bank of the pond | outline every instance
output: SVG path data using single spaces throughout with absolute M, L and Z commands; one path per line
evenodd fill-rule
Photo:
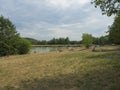
M 81 47 L 81 45 L 31 45 L 34 47 Z
M 70 50 L 72 49 L 82 47 L 79 45 L 33 45 L 30 51 L 30 53 L 42 53 L 54 51 L 65 50 L 67 49 Z

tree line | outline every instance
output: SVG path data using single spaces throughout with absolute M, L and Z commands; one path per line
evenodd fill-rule
M 85 32 L 82 36 L 82 41 L 81 39 L 82 44 L 86 46 L 86 48 L 88 48 L 92 45 L 101 45 L 101 46 L 105 45 L 109 45 L 113 44 L 109 37 L 109 35 L 107 35 L 99 37 L 95 37 L 90 34 L 86 33 Z
M 112 44 L 111 39 L 110 41 L 109 35 L 107 35 L 99 37 L 95 37 L 90 34 L 86 33 L 85 32 L 82 36 L 82 40 L 78 41 L 72 41 L 68 38 L 70 37 L 62 38 L 54 38 L 48 41 L 46 40 L 40 40 L 42 41 L 31 38 L 24 38 L 26 39 L 32 43 L 32 45 L 64 45 L 71 44 L 69 45 L 81 44 L 86 43 L 90 44 L 88 43 L 99 45 L 108 45 Z
M 54 38 L 50 40 L 46 41 L 48 40 L 40 40 L 42 41 L 31 38 L 24 38 L 26 39 L 32 43 L 32 45 L 64 45 L 71 44 L 72 45 L 77 44 L 81 44 L 81 41 L 71 41 L 69 38 L 69 37 L 64 38 L 62 37 L 58 38 Z
M 95 45 L 96 48 L 96 45 L 100 45 L 101 46 L 106 45 L 119 44 L 118 42 L 116 43 L 112 40 L 111 39 L 110 33 L 109 35 L 107 35 L 99 37 L 95 37 L 91 35 L 93 34 L 83 33 L 82 38 L 82 40 L 78 41 L 71 41 L 70 42 L 69 37 L 63 38 L 54 38 L 48 41 L 44 40 L 40 41 L 35 39 L 29 38 L 24 38 L 26 39 L 32 43 L 34 45 L 78 45 L 82 44 L 87 48 L 92 47 L 90 46 Z M 95 51 L 95 48 L 92 50 Z

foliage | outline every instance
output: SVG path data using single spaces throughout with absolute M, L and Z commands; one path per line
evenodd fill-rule
M 32 45 L 65 45 L 69 44 L 73 45 L 77 44 L 81 44 L 81 41 L 70 41 L 69 37 L 63 38 L 59 37 L 61 38 L 54 38 L 48 41 L 44 40 L 42 40 L 42 41 L 31 38 L 24 38 L 26 39 L 32 43 Z
M 102 11 L 103 14 L 107 14 L 108 16 L 112 16 L 110 15 L 115 14 L 119 12 L 120 10 L 120 0 L 92 0 L 92 4 L 94 4 L 96 8 L 98 5 Z
M 20 37 L 18 33 L 17 32 L 15 27 L 9 19 L 5 18 L 2 16 L 0 16 L 0 56 L 4 56 L 8 55 L 19 54 L 19 52 L 22 50 L 18 49 L 18 45 L 20 49 L 20 45 L 22 49 L 22 43 L 23 45 L 22 41 L 23 42 Z M 26 46 L 24 49 L 27 48 Z M 25 45 L 25 42 L 24 43 Z M 26 43 L 27 45 L 27 42 Z
M 115 18 L 113 23 L 109 28 L 109 33 L 110 41 L 112 41 L 112 43 L 119 44 L 120 44 L 120 11 Z
M 40 41 L 35 39 L 29 38 L 24 38 L 30 41 L 33 45 L 55 45 L 59 44 L 63 45 L 71 43 L 70 42 L 70 41 L 68 37 L 64 38 L 54 38 L 48 41 L 44 40 Z
M 45 40 L 43 40 L 39 42 L 43 45 L 46 45 L 48 42 Z
M 87 47 L 85 48 L 89 48 L 91 45 L 93 41 L 93 38 L 91 34 L 83 34 L 82 37 L 82 43 Z
M 103 13 L 104 14 L 108 14 L 106 15 L 111 16 L 112 14 L 116 14 L 115 15 L 114 23 L 109 27 L 109 39 L 112 43 L 119 44 L 120 44 L 120 0 L 92 0 L 92 2 L 95 6 L 95 7 L 99 6 Z
M 23 38 L 29 41 L 30 42 L 32 43 L 30 44 L 37 45 L 39 43 L 38 40 L 31 38 Z
M 2 16 L 0 18 L 0 56 L 11 55 L 12 54 L 16 54 L 17 52 L 16 48 L 16 44 L 19 39 L 19 34 L 17 32 L 15 27 L 10 20 L 5 18 Z
M 53 38 L 52 40 L 48 41 L 48 44 L 54 44 L 52 45 L 57 44 L 63 44 L 63 45 L 71 43 L 70 42 L 70 41 L 68 37 L 64 38 L 57 38 L 59 39 Z
M 110 40 L 109 39 L 109 35 L 105 35 L 107 36 L 96 37 L 98 38 L 94 37 L 93 38 L 93 44 L 100 45 L 107 45 L 111 44 Z
M 29 51 L 31 47 L 31 44 L 28 40 L 21 38 L 19 41 L 17 46 L 18 54 L 27 54 Z
M 70 43 L 71 45 L 80 44 L 83 42 L 81 41 L 70 41 Z

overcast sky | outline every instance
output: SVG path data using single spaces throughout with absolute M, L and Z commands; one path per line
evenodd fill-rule
M 100 10 L 99 8 L 97 9 L 89 2 L 92 0 L 0 0 L 0 14 L 10 19 L 15 25 L 17 30 L 23 38 L 24 37 L 29 37 L 34 38 L 40 40 L 49 40 L 53 38 L 54 37 L 58 38 L 61 37 L 68 37 L 72 40 L 81 40 L 82 33 L 88 33 L 93 35 L 94 36 L 98 37 L 107 34 L 104 32 L 108 30 L 108 25 L 111 25 L 113 21 L 113 17 L 107 17 L 106 15 L 102 15 Z

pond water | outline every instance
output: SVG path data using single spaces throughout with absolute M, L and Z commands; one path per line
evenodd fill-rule
M 34 53 L 43 53 L 47 52 L 60 50 L 69 49 L 74 48 L 72 47 L 40 47 L 36 46 L 38 47 L 32 47 L 31 51 L 29 52 Z

